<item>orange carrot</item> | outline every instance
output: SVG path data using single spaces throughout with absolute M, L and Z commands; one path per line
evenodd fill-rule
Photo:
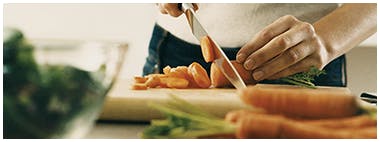
M 240 112 L 233 112 L 241 116 L 234 122 L 237 126 L 236 137 L 239 138 L 376 138 L 376 125 L 370 125 L 358 128 L 347 126 L 348 127 L 338 129 L 334 128 L 325 127 L 318 125 L 312 125 L 309 123 L 304 121 L 294 120 L 284 117 L 280 115 L 274 115 L 259 113 L 254 114 L 250 113 L 241 114 L 241 110 Z M 340 123 L 338 119 L 335 123 Z M 313 120 L 318 122 L 322 120 L 320 120 Z
M 238 92 L 241 98 L 246 104 L 250 105 L 255 108 L 260 108 L 265 109 L 268 113 L 283 114 L 287 116 L 297 117 L 312 118 L 335 118 L 351 116 L 355 115 L 357 113 L 358 109 L 355 96 L 350 93 L 349 89 L 336 87 L 311 89 L 296 86 L 286 85 L 276 85 L 262 84 L 258 84 L 254 86 L 250 86 Z
M 166 78 L 161 78 L 161 82 L 165 83 L 167 87 L 172 88 L 176 88 L 180 89 L 187 88 L 189 83 L 186 79 L 174 77 L 170 77 Z
M 377 138 L 377 133 L 376 126 L 357 128 L 335 129 L 331 128 L 321 127 L 311 125 L 307 125 L 307 124 L 295 121 L 284 121 L 283 120 L 281 137 L 284 138 L 299 138 L 308 139 L 312 138 L 325 139 L 327 138 L 332 139 L 346 139 L 350 138 L 357 139 L 372 139 Z
M 160 77 L 158 76 L 150 76 L 146 82 L 145 83 L 147 87 L 152 88 L 156 87 L 160 85 Z
M 310 125 L 328 128 L 336 128 L 334 129 L 341 128 L 360 128 L 365 127 L 376 126 L 377 125 L 377 121 L 372 118 L 368 115 L 357 115 L 359 116 L 346 117 L 342 118 L 338 118 L 318 119 L 312 119 L 298 118 L 286 117 L 293 120 L 294 120 Z M 241 118 L 248 116 L 255 116 L 257 115 L 268 114 L 263 111 L 257 110 L 240 109 L 242 110 L 237 110 L 231 111 L 226 114 L 225 119 L 226 121 L 234 123 L 238 122 Z
M 174 77 L 186 79 L 187 73 L 187 67 L 185 66 L 179 66 L 175 68 L 171 68 L 169 72 L 166 74 L 170 77 Z
M 228 112 L 225 116 L 225 120 L 229 122 L 236 123 L 239 119 L 244 117 L 248 115 L 254 115 L 260 113 L 258 114 L 262 113 L 266 113 L 262 110 L 254 110 L 242 109 L 240 110 L 236 110 Z
M 211 84 L 215 87 L 231 87 L 232 85 L 220 70 L 216 65 L 215 63 L 212 63 L 210 73 Z M 245 69 L 242 64 L 239 63 L 235 61 L 231 61 L 232 64 L 235 68 L 243 80 L 247 85 L 251 84 L 252 85 L 257 83 L 258 82 L 253 79 L 251 71 L 245 70 Z
M 135 83 L 145 83 L 147 80 L 148 79 L 140 76 L 135 76 L 134 79 Z
M 205 36 L 201 38 L 200 44 L 201 48 L 203 57 L 206 62 L 211 62 L 213 61 L 215 57 L 214 56 L 214 50 L 215 46 L 214 44 L 209 37 L 210 36 Z
M 188 67 L 184 66 L 179 66 L 175 68 L 171 68 L 170 66 L 166 66 L 163 70 L 164 74 L 169 76 L 170 77 L 174 77 L 183 78 L 187 80 L 188 80 L 189 83 L 188 88 L 199 88 L 199 87 L 194 80 L 191 74 L 188 73 Z
M 341 118 L 326 119 L 316 120 L 308 120 L 302 121 L 306 124 L 328 128 L 360 128 L 364 127 L 375 126 L 377 125 L 377 121 L 372 118 L 368 115 L 361 115 L 357 116 Z
M 197 62 L 193 62 L 188 68 L 188 74 L 191 74 L 194 80 L 197 84 L 199 87 L 204 88 L 209 88 L 211 84 L 210 78 L 209 77 L 205 69 L 198 63 Z
M 133 90 L 147 90 L 148 89 L 146 85 L 142 83 L 136 83 L 132 85 L 131 88 Z
M 279 138 L 281 135 L 281 126 L 284 120 L 283 116 L 277 115 L 268 116 L 266 115 L 257 114 L 253 116 L 252 115 L 248 115 L 239 119 L 236 124 L 237 124 L 236 137 L 239 138 Z
M 166 76 L 167 75 L 170 73 L 171 67 L 169 66 L 167 66 L 163 68 L 163 72 Z

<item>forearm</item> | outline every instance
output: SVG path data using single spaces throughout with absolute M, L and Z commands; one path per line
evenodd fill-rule
M 376 4 L 344 4 L 339 8 L 334 11 L 313 24 L 316 34 L 322 39 L 323 43 L 327 49 L 329 61 L 330 61 L 341 55 L 345 53 L 376 32 L 376 23 L 377 21 L 376 16 L 376 11 L 377 7 Z

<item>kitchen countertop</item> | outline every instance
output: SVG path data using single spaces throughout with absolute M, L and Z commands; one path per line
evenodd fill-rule
M 84 138 L 87 139 L 136 139 L 141 138 L 137 135 L 144 130 L 143 129 L 149 125 L 149 123 L 144 122 L 138 122 L 118 121 L 97 121 L 97 122 L 94 127 Z

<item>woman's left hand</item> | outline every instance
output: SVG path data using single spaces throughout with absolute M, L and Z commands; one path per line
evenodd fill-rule
M 256 34 L 254 38 L 241 48 L 236 58 L 239 63 L 242 63 L 247 70 L 253 70 L 253 78 L 258 81 L 265 79 L 276 79 L 309 70 L 312 65 L 320 69 L 322 69 L 330 60 L 329 55 L 322 39 L 316 33 L 312 24 L 305 22 L 299 20 L 293 16 L 288 15 L 280 18 Z

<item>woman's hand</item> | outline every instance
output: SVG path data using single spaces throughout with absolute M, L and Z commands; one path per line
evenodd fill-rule
M 323 41 L 315 31 L 313 25 L 309 23 L 300 21 L 294 16 L 287 15 L 280 18 L 256 34 L 252 40 L 242 47 L 238 53 L 236 58 L 239 63 L 242 63 L 247 70 L 253 70 L 253 78 L 258 81 L 265 79 L 276 79 L 309 70 L 312 65 L 320 69 L 322 69 L 331 59 L 329 53 L 326 48 Z
M 164 14 L 168 14 L 174 17 L 177 17 L 181 15 L 182 13 L 183 15 L 183 11 L 180 9 L 179 8 L 178 4 L 180 3 L 160 3 L 158 4 L 157 4 L 161 13 Z M 198 10 L 198 6 L 197 4 L 193 4 L 193 6 L 195 11 Z

